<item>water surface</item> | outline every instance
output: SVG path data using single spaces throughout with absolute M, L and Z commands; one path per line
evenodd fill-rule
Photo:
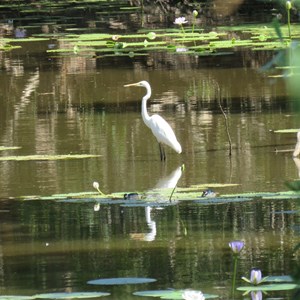
M 272 130 L 299 127 L 299 116 L 295 113 L 283 79 L 271 79 L 258 68 L 270 59 L 268 52 L 249 58 L 248 53 L 243 52 L 222 59 L 155 54 L 139 59 L 119 58 L 104 59 L 72 57 L 51 57 L 45 53 L 49 43 L 42 42 L 37 45 L 26 44 L 22 49 L 1 54 L 0 89 L 0 145 L 21 147 L 20 149 L 1 151 L 0 155 L 67 154 L 73 153 L 97 154 L 101 157 L 63 161 L 0 161 L 0 273 L 1 293 L 31 295 L 35 293 L 58 291 L 107 291 L 113 294 L 106 299 L 138 299 L 131 292 L 145 289 L 194 288 L 226 298 L 230 296 L 232 258 L 228 245 L 229 240 L 242 239 L 247 243 L 242 255 L 238 277 L 248 275 L 252 267 L 260 267 L 265 275 L 286 275 L 291 273 L 298 254 L 293 252 L 293 248 L 298 242 L 298 204 L 296 200 L 268 200 L 204 206 L 189 202 L 151 211 L 149 220 L 143 207 L 131 208 L 114 205 L 102 205 L 99 212 L 94 211 L 94 202 L 76 204 L 51 201 L 26 201 L 12 200 L 22 196 L 91 191 L 93 181 L 99 181 L 101 189 L 107 193 L 122 191 L 143 191 L 165 184 L 168 176 L 184 163 L 186 168 L 177 184 L 181 187 L 204 183 L 236 183 L 235 187 L 215 189 L 218 193 L 275 191 L 287 190 L 285 181 L 299 179 L 298 163 L 291 156 L 296 140 L 295 134 L 276 135 Z M 148 105 L 149 113 L 159 113 L 172 125 L 184 152 L 179 155 L 167 148 L 167 162 L 160 163 L 158 145 L 150 131 L 143 123 L 140 110 L 141 99 L 146 91 L 136 88 L 123 88 L 124 84 L 148 79 L 154 91 Z M 155 277 L 156 283 L 121 287 L 89 286 L 86 282 L 99 277 Z M 233 147 L 232 156 L 228 156 L 228 141 L 225 129 L 224 117 L 220 111 L 219 99 L 227 115 Z M 275 149 L 291 151 L 276 153 Z M 280 293 L 279 297 L 286 297 L 286 293 Z

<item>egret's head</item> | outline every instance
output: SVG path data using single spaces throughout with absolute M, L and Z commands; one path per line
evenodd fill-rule
M 143 80 L 143 81 L 138 82 L 136 83 L 128 84 L 124 85 L 124 87 L 128 87 L 132 86 L 143 87 L 147 88 L 151 86 L 149 84 L 148 82 Z

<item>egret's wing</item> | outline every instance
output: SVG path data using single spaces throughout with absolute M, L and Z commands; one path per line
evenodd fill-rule
M 152 132 L 158 141 L 159 142 L 163 143 L 169 146 L 176 151 L 176 152 L 181 153 L 181 147 L 175 135 L 173 130 L 166 120 L 161 117 L 161 116 L 157 115 L 153 115 L 152 114 L 151 119 L 149 126 L 151 128 Z
M 294 150 L 293 155 L 295 157 L 299 155 L 300 153 L 300 142 L 297 142 L 297 143 Z
M 297 141 L 293 154 L 294 157 L 298 156 L 300 153 L 300 132 L 298 132 L 297 135 Z

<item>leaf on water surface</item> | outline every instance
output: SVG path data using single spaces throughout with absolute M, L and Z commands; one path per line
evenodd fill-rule
M 268 195 L 262 196 L 262 199 L 282 200 L 294 199 L 298 199 L 300 198 L 300 194 L 299 192 L 291 191 L 282 191 L 284 192 L 279 192 L 275 195 Z
M 37 299 L 33 296 L 28 296 L 12 295 L 0 295 L 0 300 L 26 300 Z
M 10 146 L 12 147 L 6 146 L 0 146 L 0 151 L 11 150 L 21 149 L 21 147 L 15 146 Z
M 50 40 L 47 38 L 41 38 L 31 37 L 29 38 L 24 38 L 20 39 L 22 38 L 12 39 L 8 39 L 10 43 L 15 42 L 21 43 L 26 42 L 37 42 Z
M 194 199 L 193 203 L 202 204 L 223 204 L 237 202 L 241 202 L 250 201 L 254 200 L 254 198 L 240 197 L 228 198 L 230 197 L 212 197 L 214 198 L 206 197 L 202 197 L 201 199 L 195 200 Z
M 273 214 L 298 214 L 299 211 L 297 210 L 283 210 L 281 211 L 275 211 L 271 213 Z
M 182 191 L 199 190 L 209 188 L 214 188 L 231 187 L 237 186 L 240 184 L 230 183 L 206 183 L 202 184 L 192 185 L 190 187 L 184 188 L 178 188 L 178 191 Z
M 67 293 L 69 292 L 62 292 L 60 293 L 51 293 L 39 294 L 32 296 L 35 298 L 29 298 L 32 299 L 81 299 L 96 298 L 110 295 L 110 293 L 102 292 L 73 292 Z
M 276 196 L 280 193 L 268 192 L 245 192 L 245 193 L 227 194 L 223 194 L 222 197 L 228 197 L 232 198 L 239 197 L 243 198 L 245 197 L 256 198 L 260 198 L 269 196 L 271 197 Z
M 183 299 L 182 296 L 185 290 L 176 290 L 171 289 L 167 290 L 156 290 L 140 291 L 134 292 L 133 295 L 137 296 L 154 297 L 158 297 L 162 299 L 174 299 L 172 300 L 179 299 Z M 218 295 L 208 294 L 203 294 L 206 300 L 207 299 L 217 298 L 219 297 Z
M 272 132 L 277 133 L 296 133 L 300 131 L 300 129 L 295 129 L 295 128 L 293 129 L 285 129 L 275 130 Z
M 0 161 L 36 161 L 55 160 L 62 160 L 75 159 L 79 159 L 92 158 L 99 157 L 102 155 L 82 154 L 68 154 L 66 155 L 35 155 L 15 156 L 8 156 L 0 157 Z
M 97 285 L 121 285 L 134 284 L 138 284 L 149 283 L 157 281 L 157 280 L 152 278 L 132 277 L 121 277 L 117 278 L 106 278 L 91 280 L 87 282 L 88 284 Z
M 300 287 L 296 284 L 290 283 L 277 283 L 279 284 L 260 285 L 246 286 L 238 287 L 237 290 L 242 291 L 248 292 L 255 291 L 266 291 L 264 292 L 271 291 L 276 291 L 291 290 Z
M 287 275 L 281 275 L 275 276 L 276 275 L 272 276 L 268 276 L 265 280 L 264 282 L 293 282 L 293 278 L 291 276 Z
M 161 202 L 152 202 L 136 201 L 132 203 L 131 204 L 132 200 L 127 200 L 125 204 L 123 200 L 123 204 L 120 205 L 123 207 L 161 207 L 170 206 L 178 204 L 179 203 L 175 201 Z

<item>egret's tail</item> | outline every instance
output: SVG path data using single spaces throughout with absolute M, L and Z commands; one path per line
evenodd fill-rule
M 176 152 L 180 154 L 182 152 L 182 148 L 179 142 L 176 143 L 178 144 L 174 145 L 174 148 L 173 148 Z

